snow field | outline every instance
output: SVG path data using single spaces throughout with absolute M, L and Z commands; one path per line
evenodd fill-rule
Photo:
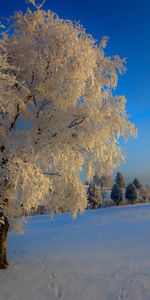
M 29 219 L 25 226 L 25 234 L 21 235 L 9 234 L 8 246 L 9 250 L 8 254 L 10 265 L 9 269 L 0 272 L 0 300 L 54 300 L 58 299 L 71 300 L 115 300 L 119 299 L 134 300 L 150 300 L 150 294 L 150 204 L 100 209 L 93 211 L 88 211 L 73 221 L 68 214 L 54 216 L 53 218 L 46 216 L 36 216 Z

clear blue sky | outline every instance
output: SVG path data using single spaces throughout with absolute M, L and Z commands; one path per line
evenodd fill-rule
M 99 41 L 104 35 L 108 35 L 110 39 L 107 50 L 107 55 L 118 54 L 123 57 L 127 57 L 127 72 L 119 81 L 118 93 L 123 94 L 128 98 L 127 108 L 128 113 L 131 117 L 131 120 L 135 123 L 138 130 L 138 140 L 130 140 L 124 147 L 127 153 L 127 161 L 125 165 L 119 168 L 119 169 L 126 177 L 128 181 L 132 180 L 136 175 L 143 183 L 150 183 L 150 0 L 95 0 L 47 0 L 44 8 L 53 10 L 62 18 L 80 21 L 83 26 L 85 27 L 87 32 L 92 34 Z M 26 7 L 24 0 L 1 0 L 0 3 L 1 15 L 6 17 L 13 14 L 14 11 L 19 9 L 24 11 Z

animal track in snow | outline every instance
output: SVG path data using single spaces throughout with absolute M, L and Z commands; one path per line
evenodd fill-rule
M 56 281 L 56 276 L 54 272 L 49 272 L 48 268 L 47 267 L 47 258 L 49 257 L 45 257 L 41 259 L 41 262 L 44 273 L 48 274 L 47 275 L 50 279 L 50 284 L 48 284 L 48 286 L 52 292 L 57 298 L 61 298 L 62 296 L 62 290 L 61 286 L 58 285 Z
M 55 295 L 59 298 L 63 297 L 62 296 L 62 288 L 59 286 L 57 286 L 55 290 Z
M 127 299 L 128 297 L 128 295 L 124 289 L 125 288 L 120 288 L 120 292 L 119 299 Z

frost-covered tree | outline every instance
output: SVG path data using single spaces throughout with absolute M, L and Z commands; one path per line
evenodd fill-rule
M 6 32 L 1 27 L 0 52 L 0 176 L 1 180 L 0 207 L 2 214 L 0 226 L 0 268 L 5 268 L 7 263 L 2 251 L 7 235 L 3 235 L 4 229 L 7 234 L 7 225 L 8 219 L 23 215 L 23 211 L 38 206 L 42 199 L 42 204 L 48 206 L 52 213 L 63 209 L 70 212 L 75 216 L 78 211 L 83 211 L 87 204 L 87 197 L 85 187 L 81 181 L 79 175 L 82 168 L 86 169 L 88 179 L 93 177 L 95 171 L 101 176 L 110 174 L 124 159 L 122 151 L 117 142 L 121 135 L 126 141 L 130 135 L 135 137 L 136 131 L 134 126 L 129 120 L 125 108 L 126 100 L 124 96 L 113 96 L 113 90 L 117 87 L 118 75 L 125 71 L 125 61 L 117 55 L 113 57 L 107 57 L 104 52 L 107 41 L 106 36 L 98 45 L 91 35 L 86 34 L 83 27 L 70 21 L 61 19 L 51 11 L 45 11 L 32 0 L 33 10 L 28 9 L 25 14 L 17 12 L 11 20 L 11 26 Z
M 101 184 L 99 176 L 95 175 L 94 174 L 92 181 L 92 182 L 98 186 L 101 186 Z
M 139 190 L 142 186 L 142 185 L 138 179 L 136 177 L 133 182 L 134 186 Z
M 130 202 L 128 203 L 134 204 L 137 199 L 138 196 L 137 191 L 135 185 L 131 183 L 132 184 L 130 184 L 127 186 L 125 195 L 126 199 Z
M 125 181 L 124 177 L 121 172 L 117 172 L 115 180 L 115 183 L 119 185 L 121 189 L 122 188 L 125 188 Z
M 101 186 L 102 190 L 104 188 L 112 188 L 112 175 L 108 176 L 102 176 L 100 179 Z
M 112 178 L 111 174 L 110 176 L 102 176 L 100 177 L 96 175 L 94 175 L 93 180 L 93 182 L 97 185 L 101 187 L 101 189 L 106 188 L 111 188 L 112 186 Z
M 114 185 L 111 192 L 111 198 L 117 206 L 118 204 L 119 206 L 120 201 L 121 202 L 123 198 L 122 190 L 120 186 L 121 185 L 115 184 Z
M 144 202 L 148 202 L 150 199 L 150 188 L 147 186 L 141 186 L 139 193 L 142 198 L 143 203 Z
M 90 206 L 90 208 L 95 209 L 101 206 L 102 204 L 102 200 L 100 188 L 95 184 L 93 183 L 91 183 L 88 188 L 87 195 L 88 193 L 88 202 Z

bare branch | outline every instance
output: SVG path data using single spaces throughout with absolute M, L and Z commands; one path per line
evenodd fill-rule
M 82 123 L 86 118 L 85 116 L 81 117 L 78 117 L 73 120 L 68 126 L 68 128 L 71 128 Z
M 44 172 L 44 175 L 53 176 L 57 176 L 61 177 L 61 174 L 57 173 L 50 173 Z
M 9 131 L 13 131 L 12 130 L 15 126 L 18 119 L 20 115 L 20 107 L 18 102 L 17 107 L 17 112 L 15 116 L 13 122 L 12 120 L 11 124 L 9 128 Z M 23 102 L 26 104 L 27 104 L 29 100 L 33 97 L 34 100 L 34 95 L 29 95 L 25 101 Z
M 38 3 L 37 5 L 35 0 L 27 0 L 27 3 L 31 3 L 35 8 L 36 6 L 36 9 L 40 10 L 43 5 L 44 5 L 45 1 L 46 0 L 43 0 L 41 4 L 38 5 Z
M 17 105 L 17 113 L 15 117 L 14 116 L 14 120 L 11 124 L 9 128 L 10 132 L 15 126 L 15 125 L 20 113 L 20 111 L 19 102 Z
M 42 109 L 49 104 L 49 102 L 45 100 L 44 101 L 37 112 L 37 119 L 39 116 L 39 114 Z

